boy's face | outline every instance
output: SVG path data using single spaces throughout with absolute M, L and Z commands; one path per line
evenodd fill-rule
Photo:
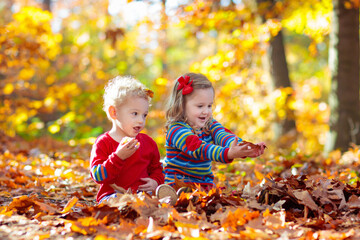
M 117 129 L 122 136 L 120 137 L 124 137 L 126 136 L 131 137 L 135 137 L 140 131 L 144 129 L 147 115 L 148 115 L 149 103 L 146 99 L 139 97 L 128 97 L 116 110 L 116 117 L 115 121 Z
M 212 88 L 207 88 L 205 89 L 194 89 L 191 94 L 185 96 L 185 116 L 190 126 L 195 129 L 203 128 L 212 115 L 212 109 L 214 98 L 214 93 Z

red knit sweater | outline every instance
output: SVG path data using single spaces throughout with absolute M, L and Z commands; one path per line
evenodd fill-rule
M 101 184 L 97 196 L 97 200 L 98 202 L 105 196 L 115 192 L 113 188 L 109 185 L 114 183 L 126 190 L 130 188 L 135 192 L 139 186 L 146 183 L 139 179 L 149 177 L 157 181 L 158 185 L 164 183 L 164 176 L 162 172 L 162 166 L 160 162 L 160 156 L 158 148 L 154 140 L 146 134 L 140 133 L 135 137 L 140 143 L 139 149 L 130 157 L 124 160 L 121 159 L 114 153 L 120 143 L 116 141 L 106 132 L 98 137 L 92 148 L 90 160 L 91 161 L 90 168 L 91 176 L 96 183 Z

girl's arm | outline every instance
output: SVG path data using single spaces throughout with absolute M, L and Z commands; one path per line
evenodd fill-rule
M 238 137 L 229 130 L 222 126 L 220 123 L 213 119 L 210 128 L 211 133 L 215 143 L 216 144 L 227 147 L 231 147 L 228 156 L 230 158 L 236 158 L 257 157 L 264 153 L 264 150 L 266 147 L 264 143 L 254 144 L 250 142 L 243 141 L 242 139 Z
M 242 139 L 238 137 L 230 131 L 224 127 L 218 122 L 214 119 L 213 119 L 210 126 L 211 135 L 214 140 L 214 143 L 217 145 L 225 147 L 230 147 L 234 141 L 236 137 L 239 143 L 240 141 L 241 143 Z
M 167 145 L 180 150 L 184 153 L 199 161 L 215 161 L 225 163 L 231 162 L 233 160 L 228 158 L 228 154 L 229 148 L 220 146 L 213 144 L 207 143 L 199 139 L 199 137 L 192 132 L 190 127 L 185 124 L 173 124 L 169 129 L 167 133 Z

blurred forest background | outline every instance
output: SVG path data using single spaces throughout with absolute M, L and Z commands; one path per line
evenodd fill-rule
M 17 136 L 30 140 L 47 136 L 67 142 L 73 146 L 81 144 L 93 143 L 96 137 L 111 127 L 102 108 L 102 96 L 105 82 L 118 75 L 133 75 L 155 92 L 145 132 L 156 140 L 163 155 L 164 141 L 165 105 L 174 79 L 187 72 L 199 72 L 205 74 L 213 83 L 216 89 L 214 117 L 225 126 L 246 140 L 254 142 L 266 141 L 270 153 L 279 150 L 309 154 L 338 149 L 345 151 L 353 144 L 360 144 L 359 55 L 359 0 L 216 0 L 212 1 L 162 0 L 135 1 L 117 0 L 102 1 L 91 0 L 1 0 L 0 8 L 0 137 Z

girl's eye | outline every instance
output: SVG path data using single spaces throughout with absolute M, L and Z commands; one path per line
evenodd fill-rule
M 132 115 L 137 116 L 139 114 L 137 112 L 133 112 Z
M 144 114 L 144 116 L 143 114 L 144 118 L 146 118 L 148 114 Z

